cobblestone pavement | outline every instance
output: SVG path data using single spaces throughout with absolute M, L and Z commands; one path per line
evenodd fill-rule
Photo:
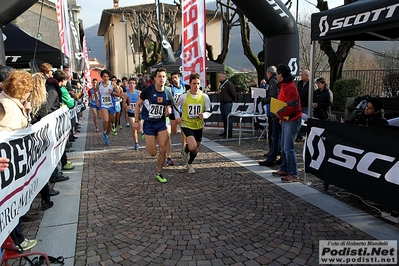
M 318 240 L 327 239 L 373 239 L 370 236 L 285 191 L 233 162 L 202 146 L 194 165 L 196 174 L 188 175 L 180 155 L 180 145 L 174 146 L 173 155 L 175 166 L 164 167 L 163 175 L 169 180 L 164 185 L 155 180 L 156 160 L 148 155 L 140 140 L 140 150 L 132 150 L 133 143 L 129 128 L 118 131 L 118 136 L 110 136 L 111 146 L 104 146 L 100 133 L 95 133 L 89 120 L 82 185 L 81 202 L 76 251 L 76 265 L 289 265 L 318 265 Z M 265 144 L 255 140 L 243 141 L 241 147 L 237 147 L 237 141 L 233 140 L 220 143 L 232 145 L 236 151 L 240 152 L 250 148 L 253 144 L 246 145 L 247 142 Z M 205 130 L 204 137 L 213 138 L 216 130 Z M 180 136 L 173 136 L 173 143 L 179 143 Z
M 295 142 L 297 156 L 299 175 L 302 183 L 307 184 L 321 192 L 341 201 L 351 206 L 363 211 L 380 219 L 381 213 L 385 208 L 371 201 L 359 198 L 359 197 L 353 194 L 349 193 L 345 190 L 330 184 L 327 191 L 324 190 L 324 181 L 311 174 L 306 174 L 306 180 L 305 178 L 303 156 L 303 146 L 304 142 Z M 264 154 L 268 152 L 268 144 L 264 138 L 260 139 L 252 137 L 252 132 L 243 130 L 243 134 L 242 135 L 244 139 L 241 142 L 241 146 L 238 146 L 238 141 L 226 141 L 217 135 L 222 132 L 219 130 L 208 130 L 205 134 L 206 136 L 219 144 L 224 146 L 249 158 L 258 162 L 265 160 Z M 384 221 L 392 225 L 399 229 L 399 225 L 386 220 Z M 274 170 L 279 170 L 279 165 L 268 167 Z M 232 136 L 238 138 L 238 132 Z
M 131 128 L 123 127 L 116 136 L 110 136 L 111 146 L 104 146 L 101 132 L 94 132 L 94 126 L 90 115 L 88 123 L 75 258 L 75 266 L 92 265 L 318 265 L 318 240 L 360 240 L 373 238 L 360 230 L 295 196 L 234 162 L 202 146 L 194 163 L 196 174 L 188 174 L 180 155 L 180 135 L 172 136 L 174 166 L 164 166 L 163 175 L 168 179 L 167 183 L 161 184 L 155 179 L 156 159 L 149 156 L 140 138 L 140 150 L 133 150 L 133 141 L 131 137 Z M 204 137 L 256 161 L 264 160 L 263 154 L 267 152 L 265 140 L 247 139 L 249 134 L 244 132 L 240 147 L 236 139 L 222 140 L 218 135 L 221 131 L 207 128 L 204 132 Z M 308 177 L 313 187 L 322 190 L 322 183 L 316 177 Z M 34 238 L 35 222 L 27 223 L 25 230 Z M 298 157 L 301 162 L 301 143 L 298 143 Z M 333 197 L 337 188 L 332 187 L 330 193 Z

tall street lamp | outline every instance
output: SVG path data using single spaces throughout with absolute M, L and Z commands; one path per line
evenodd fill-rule
M 125 14 L 127 12 L 132 14 L 132 17 L 130 15 L 126 16 L 126 17 L 130 22 L 133 34 L 136 32 L 137 32 L 138 40 L 138 45 L 139 65 L 139 72 L 141 72 L 141 58 L 140 51 L 141 53 L 140 44 L 141 43 L 140 36 L 140 28 L 139 24 L 140 22 L 138 17 L 136 13 L 133 9 L 129 8 L 125 8 L 122 12 L 122 17 L 119 22 L 124 25 L 126 24 Z M 132 18 L 133 16 L 134 23 L 133 24 Z

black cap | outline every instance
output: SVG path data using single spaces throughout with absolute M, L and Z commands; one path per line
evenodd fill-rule
M 137 76 L 143 76 L 143 74 L 142 73 L 138 73 Z
M 8 77 L 11 72 L 15 70 L 14 68 L 7 66 L 0 66 L 0 82 L 2 82 Z

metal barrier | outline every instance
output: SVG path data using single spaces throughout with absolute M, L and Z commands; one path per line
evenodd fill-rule
M 399 69 L 393 69 L 389 70 L 386 69 L 382 70 L 343 70 L 342 75 L 342 79 L 357 79 L 361 80 L 361 88 L 360 95 L 368 95 L 376 97 L 398 97 L 397 92 L 399 89 Z M 327 80 L 331 79 L 330 78 L 330 71 L 318 71 L 315 73 L 315 77 L 323 77 Z

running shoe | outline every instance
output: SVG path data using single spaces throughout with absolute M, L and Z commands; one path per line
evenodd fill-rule
M 285 183 L 299 182 L 300 181 L 298 177 L 293 176 L 293 175 L 290 174 L 286 176 L 287 177 L 281 178 L 281 180 L 284 184 Z
M 99 130 L 98 126 L 95 127 L 95 132 L 98 132 Z
M 119 126 L 119 130 L 122 130 L 123 128 L 120 124 Z
M 166 165 L 169 166 L 174 166 L 174 162 L 173 161 L 169 156 L 166 161 Z
M 139 146 L 139 143 L 135 143 L 134 148 L 134 150 L 138 150 Z
M 115 126 L 113 126 L 112 125 L 111 130 L 114 134 L 116 131 L 116 130 Z
M 289 173 L 279 170 L 271 173 L 273 174 L 271 175 L 276 176 L 287 176 L 288 174 Z
M 109 145 L 110 143 L 108 138 L 108 134 L 107 136 L 106 132 L 103 132 L 103 138 L 105 145 Z
M 193 168 L 192 164 L 187 164 L 188 172 L 190 174 L 194 174 L 195 173 L 195 169 Z
M 126 127 L 130 127 L 130 125 L 128 121 L 126 124 Z
M 36 247 L 37 241 L 35 240 L 30 240 L 26 239 L 21 243 L 19 244 L 21 245 L 17 245 L 17 249 L 20 250 L 27 250 L 33 248 L 35 245 Z
M 167 181 L 167 179 L 163 177 L 161 173 L 157 174 L 156 173 L 156 178 L 157 178 L 159 182 L 164 183 L 168 182 Z
M 113 131 L 113 135 L 116 136 L 118 136 L 116 135 L 118 134 L 116 130 L 114 133 Z
M 71 164 L 67 164 L 69 163 L 65 164 L 62 168 L 62 170 L 72 170 L 76 168 Z
M 142 140 L 145 140 L 145 134 L 142 132 L 141 136 Z

